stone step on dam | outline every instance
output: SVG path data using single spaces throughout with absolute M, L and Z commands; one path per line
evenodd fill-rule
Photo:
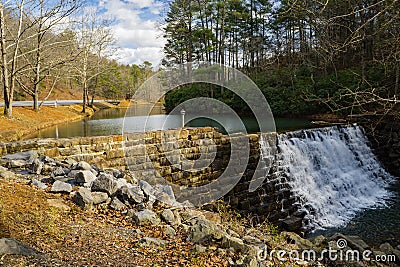
M 260 146 L 260 134 L 250 134 L 245 136 L 249 146 L 249 153 L 248 158 L 241 158 L 244 149 L 240 145 L 230 146 L 233 138 L 243 138 L 243 136 L 227 136 L 220 133 L 214 128 L 205 127 L 203 128 L 190 128 L 129 134 L 125 136 L 120 135 L 96 137 L 83 137 L 56 139 L 35 139 L 6 143 L 0 143 L 0 155 L 10 154 L 27 151 L 34 151 L 42 156 L 47 156 L 58 159 L 73 159 L 77 161 L 85 161 L 103 168 L 110 168 L 129 169 L 133 177 L 139 180 L 160 176 L 175 186 L 184 187 L 197 187 L 217 180 L 225 170 L 231 158 L 231 154 L 239 160 L 247 163 L 246 171 L 235 174 L 241 176 L 239 182 L 224 196 L 224 200 L 245 213 L 250 212 L 256 214 L 259 220 L 267 219 L 272 222 L 281 224 L 292 231 L 301 226 L 301 218 L 295 217 L 297 209 L 295 204 L 296 200 L 291 191 L 285 177 L 279 175 L 279 168 L 275 166 L 271 168 L 267 179 L 265 171 L 255 171 L 260 160 L 263 161 Z M 259 179 L 263 184 L 254 191 L 249 193 L 249 186 L 252 179 Z

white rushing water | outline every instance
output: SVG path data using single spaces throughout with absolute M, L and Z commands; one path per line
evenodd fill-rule
M 356 126 L 348 127 L 330 127 L 321 129 L 307 130 L 286 134 L 278 135 L 278 147 L 280 152 L 278 162 L 293 190 L 294 195 L 298 197 L 300 206 L 308 213 L 304 219 L 310 223 L 305 228 L 315 228 L 338 227 L 343 226 L 351 220 L 357 213 L 364 209 L 377 208 L 385 206 L 385 202 L 392 194 L 386 189 L 393 179 L 382 167 L 371 150 L 361 127 Z

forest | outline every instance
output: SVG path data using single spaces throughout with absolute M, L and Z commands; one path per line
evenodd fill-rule
M 300 116 L 319 113 L 333 113 L 345 116 L 379 116 L 383 114 L 398 114 L 397 110 L 400 70 L 400 5 L 398 0 L 312 0 L 172 0 L 165 2 L 167 8 L 159 25 L 165 41 L 163 67 L 189 62 L 204 61 L 222 64 L 238 69 L 251 77 L 265 95 L 275 116 Z M 84 112 L 87 105 L 91 105 L 94 98 L 130 98 L 141 83 L 154 73 L 154 68 L 150 62 L 137 65 L 121 65 L 116 56 L 117 44 L 110 27 L 114 19 L 101 15 L 100 11 L 82 1 L 48 0 L 18 0 L 0 2 L 0 14 L 1 84 L 5 106 L 4 114 L 12 117 L 12 103 L 16 100 L 34 100 L 33 108 L 38 111 L 42 103 L 58 88 L 67 88 L 82 95 Z M 180 88 L 166 95 L 165 104 L 167 111 L 193 96 L 215 97 L 246 114 L 249 110 L 241 100 L 228 90 L 204 84 L 192 84 Z
M 166 40 L 164 65 L 200 61 L 208 61 L 227 65 L 242 71 L 252 78 L 265 95 L 275 115 L 282 116 L 298 116 L 320 113 L 333 113 L 345 116 L 380 116 L 386 114 L 396 114 L 398 100 L 400 57 L 400 3 L 396 0 L 321 0 L 317 1 L 293 0 L 173 0 L 170 4 L 164 27 L 164 36 Z M 198 95 L 218 98 L 237 110 L 248 110 L 244 103 L 230 92 L 208 85 L 191 84 L 170 93 L 166 96 L 166 108 L 170 109 L 194 95 Z

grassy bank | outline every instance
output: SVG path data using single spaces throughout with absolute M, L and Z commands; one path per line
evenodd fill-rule
M 3 115 L 0 116 L 0 141 L 4 142 L 17 140 L 24 136 L 32 133 L 38 130 L 49 127 L 54 125 L 83 119 L 85 116 L 89 116 L 95 113 L 93 109 L 88 108 L 86 114 L 82 114 L 81 111 L 82 107 L 78 105 L 74 105 L 70 106 L 48 107 L 46 106 L 42 107 L 40 112 L 36 112 L 30 107 L 13 107 L 13 118 L 9 118 Z M 0 107 L 0 114 L 3 114 L 4 109 Z

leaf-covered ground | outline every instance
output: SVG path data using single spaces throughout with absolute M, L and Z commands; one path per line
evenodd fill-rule
M 13 181 L 0 181 L 0 237 L 13 237 L 50 256 L 44 259 L 36 259 L 18 256 L 4 256 L 0 261 L 5 266 L 160 266 L 228 266 L 227 256 L 233 257 L 236 256 L 213 247 L 208 248 L 206 252 L 196 252 L 193 248 L 193 244 L 186 241 L 186 235 L 179 230 L 174 238 L 166 236 L 163 230 L 164 225 L 149 227 L 139 227 L 135 225 L 125 215 L 118 212 L 103 210 L 84 211 L 67 200 L 63 200 L 56 195 L 49 194 L 26 185 Z M 142 247 L 138 242 L 143 236 L 161 238 L 167 241 L 167 245 L 163 247 Z M 145 234 L 138 234 L 136 229 L 140 230 Z

